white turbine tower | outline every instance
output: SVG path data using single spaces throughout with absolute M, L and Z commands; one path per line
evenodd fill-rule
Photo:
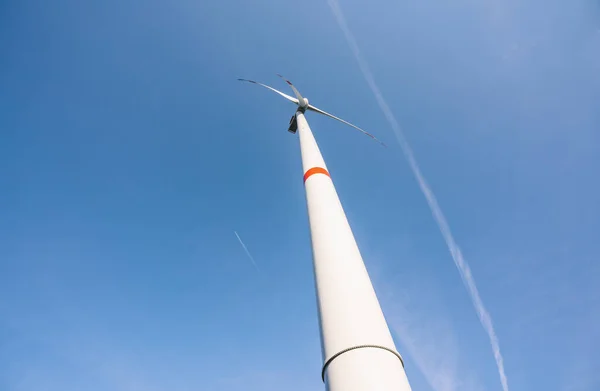
M 287 95 L 271 87 L 251 80 L 238 79 L 259 85 L 277 93 L 298 106 L 290 121 L 288 131 L 299 134 L 313 255 L 313 261 L 320 327 L 323 362 L 321 376 L 328 391 L 411 391 L 404 369 L 402 357 L 397 351 L 359 250 L 325 163 L 304 114 L 306 110 L 317 112 L 347 124 L 383 144 L 370 134 L 350 123 L 312 106 L 289 81 L 284 79 L 292 89 L 296 98 Z

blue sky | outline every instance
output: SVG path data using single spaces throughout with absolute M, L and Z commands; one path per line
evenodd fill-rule
M 0 390 L 109 390 L 307 391 L 323 389 L 309 239 L 298 140 L 285 130 L 294 107 L 270 92 L 236 82 L 237 77 L 254 78 L 285 90 L 275 73 L 286 74 L 315 105 L 367 129 L 391 147 L 385 151 L 359 133 L 324 117 L 308 116 L 346 210 L 415 391 L 502 390 L 488 340 L 423 195 L 326 1 L 287 2 L 105 1 L 96 4 L 67 0 L 58 2 L 6 1 L 0 5 L 0 262 Z M 345 17 L 388 105 L 397 119 L 470 267 L 498 335 L 510 390 L 592 391 L 600 389 L 600 286 L 600 184 L 600 5 L 591 1 L 376 1 L 339 1 Z M 261 270 L 256 271 L 233 232 L 237 231 Z

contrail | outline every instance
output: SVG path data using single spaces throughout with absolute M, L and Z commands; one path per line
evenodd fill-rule
M 236 231 L 234 231 L 234 233 L 236 236 L 239 242 L 243 248 L 248 257 L 256 269 L 256 270 L 260 272 L 260 270 L 251 254 L 250 253 L 240 237 Z
M 330 7 L 357 61 L 363 75 L 366 80 L 387 120 L 392 128 L 422 192 L 426 199 L 432 214 L 446 243 L 464 284 L 468 291 L 481 323 L 489 338 L 500 378 L 503 390 L 508 391 L 508 385 L 498 339 L 495 332 L 490 315 L 483 304 L 467 261 L 463 257 L 460 249 L 454 239 L 448 224 L 434 194 L 422 174 L 412 150 L 406 139 L 400 126 L 383 96 L 366 62 L 361 54 L 355 39 L 348 26 L 337 0 L 327 0 Z

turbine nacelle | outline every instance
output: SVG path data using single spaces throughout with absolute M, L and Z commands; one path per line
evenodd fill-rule
M 356 129 L 370 137 L 382 145 L 386 145 L 374 137 L 374 136 L 360 128 L 344 120 L 315 107 L 315 106 L 310 105 L 308 99 L 303 97 L 291 82 L 283 77 L 284 76 L 278 74 L 278 76 L 284 80 L 292 89 L 296 98 L 294 98 L 284 93 L 264 84 L 252 80 L 242 79 L 238 79 L 238 80 L 259 85 L 268 89 L 278 94 L 288 100 L 296 104 L 298 107 L 297 111 L 303 113 L 307 110 L 315 112 L 327 116 L 343 123 Z M 296 114 L 294 114 L 290 120 L 288 131 L 292 133 L 296 133 L 297 129 Z

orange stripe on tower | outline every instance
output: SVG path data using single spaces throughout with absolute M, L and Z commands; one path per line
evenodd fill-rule
M 306 182 L 309 177 L 315 174 L 323 174 L 329 177 L 331 177 L 330 176 L 329 172 L 325 169 L 321 167 L 313 167 L 306 171 L 306 172 L 304 175 L 304 182 Z

